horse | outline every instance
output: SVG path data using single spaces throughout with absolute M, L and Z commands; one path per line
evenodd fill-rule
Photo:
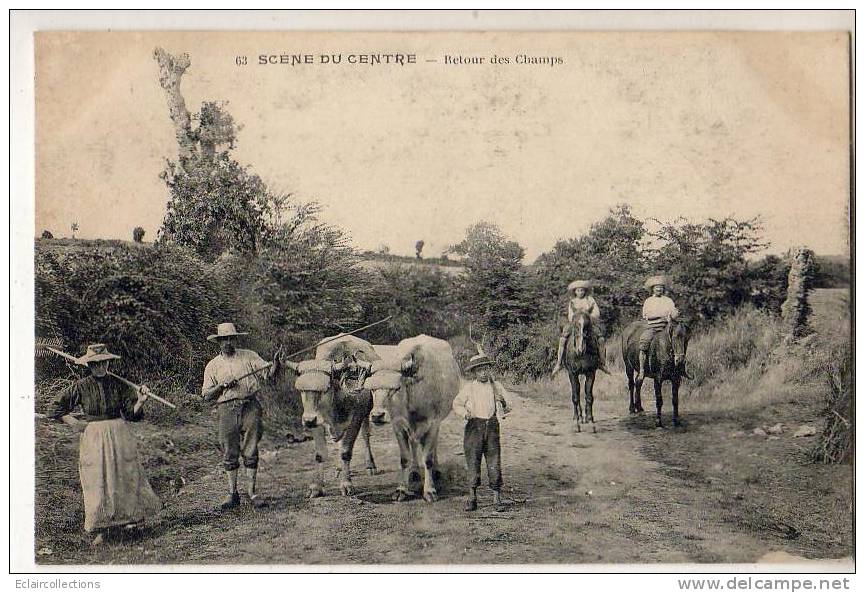
M 593 402 L 593 388 L 595 377 L 600 361 L 597 341 L 594 337 L 591 318 L 585 312 L 579 312 L 575 316 L 572 322 L 573 331 L 566 345 L 564 360 L 564 366 L 568 372 L 571 388 L 571 397 L 574 408 L 574 419 L 577 424 L 577 430 L 581 431 L 580 422 L 595 424 L 592 410 Z M 585 407 L 585 413 L 580 407 L 580 375 L 584 375 Z
M 682 377 L 689 378 L 685 366 L 685 358 L 689 337 L 687 327 L 680 321 L 669 319 L 664 329 L 656 333 L 651 342 L 646 359 L 646 377 L 653 377 L 657 413 L 656 424 L 659 428 L 663 426 L 661 414 L 663 402 L 662 397 L 662 385 L 664 381 L 670 381 L 672 386 L 673 426 L 680 426 L 678 403 L 678 394 Z M 643 412 L 640 394 L 643 380 L 636 381 L 635 376 L 639 371 L 639 339 L 646 326 L 644 321 L 635 321 L 626 328 L 622 335 L 622 353 L 627 377 L 630 400 L 629 412 L 633 414 Z

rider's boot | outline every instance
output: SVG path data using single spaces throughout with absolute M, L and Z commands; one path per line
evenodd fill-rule
M 558 350 L 556 359 L 556 363 L 552 371 L 552 375 L 556 375 L 562 368 L 564 356 L 567 337 L 563 336 L 559 338 Z
M 606 367 L 607 361 L 606 357 L 605 338 L 601 337 L 597 337 L 598 349 L 598 360 L 599 364 L 598 369 L 608 374 L 611 374 L 609 370 Z
M 645 379 L 646 367 L 646 353 L 641 350 L 639 353 L 639 372 L 634 380 L 641 381 Z

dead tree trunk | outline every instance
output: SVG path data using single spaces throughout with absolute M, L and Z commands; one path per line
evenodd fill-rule
M 788 280 L 787 297 L 781 308 L 782 317 L 788 337 L 795 340 L 809 333 L 808 321 L 811 311 L 808 297 L 813 279 L 814 268 L 813 253 L 810 249 L 799 247 L 792 253 L 791 264 Z
M 158 62 L 160 84 L 166 92 L 170 116 L 174 124 L 176 137 L 178 144 L 179 157 L 181 165 L 193 157 L 196 151 L 196 142 L 191 125 L 191 118 L 180 90 L 181 76 L 191 64 L 188 54 L 184 53 L 177 56 L 173 56 L 158 46 L 154 51 L 154 59 Z

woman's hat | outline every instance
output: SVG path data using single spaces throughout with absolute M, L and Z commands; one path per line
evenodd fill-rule
M 656 275 L 648 277 L 644 284 L 645 288 L 650 289 L 657 285 L 663 285 L 665 288 L 669 286 L 669 278 L 665 275 Z
M 238 332 L 234 324 L 234 323 L 229 322 L 217 324 L 217 333 L 207 337 L 207 340 L 212 341 L 222 338 L 236 336 L 248 335 L 248 332 Z
M 583 288 L 589 291 L 592 287 L 592 282 L 589 280 L 573 280 L 568 286 L 567 290 L 569 293 L 573 293 L 579 288 Z
M 485 355 L 479 354 L 471 357 L 470 362 L 466 365 L 465 370 L 467 372 L 483 366 L 490 366 L 494 365 L 494 361 Z
M 107 348 L 105 344 L 92 344 L 87 347 L 86 354 L 76 360 L 77 364 L 85 365 L 92 362 L 97 362 L 120 359 L 120 356 L 108 352 Z

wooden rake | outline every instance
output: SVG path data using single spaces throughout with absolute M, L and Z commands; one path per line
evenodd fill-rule
M 78 365 L 77 358 L 56 348 L 60 343 L 60 339 L 52 338 L 45 339 L 37 337 L 35 345 L 36 351 L 36 356 L 41 358 L 52 353 Z M 128 386 L 139 391 L 142 387 L 108 370 L 108 374 Z M 176 409 L 176 405 L 160 397 L 147 389 L 148 396 L 169 407 Z

